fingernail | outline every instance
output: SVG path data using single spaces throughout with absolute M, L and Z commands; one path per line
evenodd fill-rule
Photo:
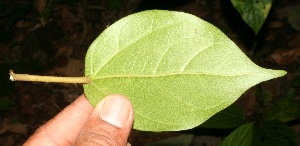
M 117 127 L 121 128 L 125 126 L 127 122 L 130 117 L 131 111 L 132 111 L 131 106 L 128 100 L 127 101 L 124 97 L 116 96 L 110 96 L 112 97 L 107 97 L 107 99 L 105 100 L 101 109 L 100 118 L 105 121 Z

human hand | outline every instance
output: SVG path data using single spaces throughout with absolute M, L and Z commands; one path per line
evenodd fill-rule
M 127 143 L 127 139 L 131 130 L 133 122 L 133 109 L 131 103 L 124 97 L 120 95 L 112 95 L 108 96 L 101 101 L 94 109 L 91 105 L 87 100 L 84 95 L 81 95 L 73 102 L 57 115 L 52 119 L 42 126 L 25 142 L 24 146 L 31 145 L 56 146 L 79 145 L 89 146 L 93 145 L 94 146 L 98 145 L 105 146 L 125 146 Z

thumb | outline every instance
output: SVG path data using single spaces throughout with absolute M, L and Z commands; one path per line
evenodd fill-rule
M 83 127 L 76 140 L 75 145 L 93 146 L 97 145 L 114 146 L 126 146 L 128 137 L 133 123 L 133 109 L 131 104 L 129 100 L 124 97 L 120 95 L 112 95 L 105 98 L 96 106 L 94 110 L 91 114 L 88 120 Z

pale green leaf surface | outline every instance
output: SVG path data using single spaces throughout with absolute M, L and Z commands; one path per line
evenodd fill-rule
M 256 33 L 254 34 L 258 34 L 259 31 L 268 15 L 269 12 L 272 4 L 272 0 L 231 0 L 231 2 L 235 8 L 239 13 L 243 19 L 247 24 L 247 25 L 251 27 L 251 29 Z
M 86 55 L 85 76 L 90 77 L 93 83 L 84 85 L 85 93 L 90 102 L 95 105 L 107 95 L 117 93 L 122 94 L 129 98 L 133 105 L 134 109 L 134 129 L 150 131 L 170 131 L 188 129 L 192 128 L 202 123 L 217 112 L 225 108 L 237 100 L 238 97 L 249 88 L 260 82 L 285 75 L 285 71 L 276 71 L 261 68 L 250 61 L 231 40 L 226 37 L 222 32 L 212 25 L 192 15 L 180 12 L 165 11 L 159 10 L 151 10 L 130 15 L 118 21 L 105 30 L 91 45 Z

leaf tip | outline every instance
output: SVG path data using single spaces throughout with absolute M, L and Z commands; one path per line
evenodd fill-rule
M 286 75 L 288 73 L 284 70 L 275 70 L 277 75 L 279 76 L 277 77 L 281 77 Z

